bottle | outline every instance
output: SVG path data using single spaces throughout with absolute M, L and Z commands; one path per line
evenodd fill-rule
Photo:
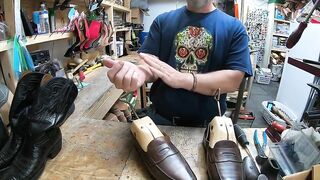
M 41 8 L 39 13 L 40 19 L 40 30 L 39 34 L 42 34 L 49 33 L 49 16 L 48 12 L 45 7 L 45 3 L 43 1 L 41 4 Z
M 55 10 L 53 8 L 49 8 L 49 17 L 50 27 L 50 31 L 51 33 L 55 32 L 56 28 L 55 15 Z

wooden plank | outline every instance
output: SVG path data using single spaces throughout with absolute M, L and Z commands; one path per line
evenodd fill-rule
M 115 9 L 113 10 L 125 12 L 129 12 L 131 11 L 130 8 L 125 7 L 114 3 L 107 0 L 104 0 L 101 5 L 108 7 L 112 7 Z
M 28 45 L 32 45 L 41 43 L 50 42 L 58 40 L 67 39 L 73 37 L 73 33 L 68 32 L 66 33 L 61 33 L 45 34 L 37 35 L 29 37 L 26 37 L 26 41 L 27 40 L 25 44 L 28 46 Z
M 10 50 L 6 51 L 0 53 L 0 61 L 3 74 L 5 82 L 5 83 L 12 93 L 14 94 L 17 83 L 17 79 L 15 76 L 12 66 L 13 58 L 13 53 L 11 48 Z
M 5 41 L 0 41 L 0 52 L 2 52 L 6 51 L 10 49 L 12 49 L 13 45 L 13 44 L 11 40 L 3 40 Z
M 85 117 L 90 118 L 97 119 L 101 119 L 106 115 L 113 105 L 119 98 L 123 92 L 123 90 L 115 88 L 115 86 L 112 86 L 108 91 L 104 93 L 100 99 L 85 113 Z
M 3 2 L 4 4 L 5 20 L 7 21 L 5 21 L 9 28 L 9 34 L 12 38 L 15 34 L 15 17 L 14 4 L 14 0 L 6 0 Z
M 306 63 L 299 59 L 295 59 L 290 57 L 289 56 L 288 63 L 302 70 L 314 75 L 318 77 L 320 77 L 320 65 L 318 65 Z

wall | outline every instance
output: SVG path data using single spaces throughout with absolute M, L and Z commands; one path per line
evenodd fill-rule
M 157 16 L 165 12 L 172 11 L 170 10 L 174 10 L 183 6 L 186 5 L 186 1 L 184 0 L 178 0 L 174 1 L 170 0 L 149 0 L 149 12 L 148 12 L 150 16 L 144 16 L 144 26 L 145 32 L 148 32 L 153 21 Z
M 311 88 L 306 84 L 314 82 L 314 75 L 313 75 L 302 70 L 287 63 L 287 59 L 284 67 L 280 84 L 276 100 L 280 102 L 285 105 L 292 110 L 299 120 L 300 120 L 305 109 L 306 103 L 307 103 Z M 311 42 L 320 42 L 320 36 L 315 36 L 315 34 L 318 34 L 320 30 L 320 24 L 308 24 L 308 26 L 305 30 L 300 40 L 296 45 L 296 46 L 289 50 L 288 56 L 301 59 L 305 59 L 317 61 L 319 57 L 320 47 Z M 298 27 L 298 23 L 290 23 L 290 32 L 294 31 Z

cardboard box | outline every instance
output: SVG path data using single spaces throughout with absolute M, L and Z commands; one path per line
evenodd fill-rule
M 283 180 L 310 180 L 308 179 L 312 180 L 316 180 L 319 179 L 320 175 L 320 165 L 318 164 L 319 165 L 314 165 L 311 169 L 304 171 L 293 174 L 283 177 Z
M 137 24 L 143 24 L 143 12 L 138 8 L 132 8 L 131 11 L 131 17 L 132 23 Z

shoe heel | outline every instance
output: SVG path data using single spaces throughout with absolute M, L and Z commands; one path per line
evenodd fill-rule
M 60 140 L 59 142 L 54 145 L 48 155 L 48 158 L 53 159 L 58 155 L 62 147 L 62 141 Z

